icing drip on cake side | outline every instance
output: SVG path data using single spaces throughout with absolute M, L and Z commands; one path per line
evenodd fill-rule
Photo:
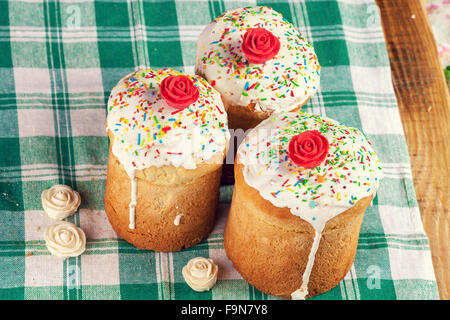
M 129 205 L 129 228 L 131 229 L 135 229 L 135 213 L 137 201 L 137 181 L 135 175 L 135 170 L 130 170 L 129 172 L 127 171 L 128 176 L 130 177 L 131 187 L 131 201 Z

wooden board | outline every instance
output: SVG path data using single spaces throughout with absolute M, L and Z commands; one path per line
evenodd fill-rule
M 450 299 L 450 282 L 449 278 L 450 266 L 450 221 L 449 204 L 450 192 L 449 188 L 450 152 L 450 102 L 449 93 L 423 1 L 419 0 L 376 0 L 381 12 L 381 17 L 391 64 L 393 83 L 399 106 L 400 114 L 408 145 L 415 189 L 425 230 L 429 238 L 433 263 L 438 286 L 441 299 Z

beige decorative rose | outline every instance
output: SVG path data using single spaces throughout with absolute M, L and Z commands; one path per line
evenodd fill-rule
M 184 278 L 188 285 L 194 290 L 199 292 L 206 291 L 210 290 L 215 284 L 217 279 L 218 267 L 213 261 L 212 259 L 201 257 L 197 257 L 190 260 L 187 265 L 183 267 L 182 272 Z
M 48 249 L 52 254 L 62 258 L 73 257 L 80 255 L 85 251 L 86 239 L 85 233 L 82 229 L 71 223 L 66 221 L 60 221 L 48 227 L 45 232 L 45 237 L 46 245 Z
M 41 195 L 42 203 L 44 210 L 50 218 L 61 220 L 71 215 L 76 212 L 81 202 L 81 198 L 78 192 L 74 191 L 73 189 L 68 186 L 64 185 L 55 185 L 48 190 L 44 190 Z

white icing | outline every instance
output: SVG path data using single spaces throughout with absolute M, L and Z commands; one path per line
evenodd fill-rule
M 75 213 L 80 205 L 81 201 L 81 198 L 78 192 L 74 191 L 73 189 L 68 186 L 64 185 L 54 185 L 49 189 L 43 191 L 41 195 L 42 205 L 45 211 L 51 219 L 55 219 L 62 220 Z
M 309 253 L 306 267 L 302 277 L 302 283 L 299 290 L 294 291 L 291 295 L 292 299 L 296 300 L 300 300 L 305 299 L 308 293 L 308 285 L 313 265 L 314 265 L 315 255 L 319 247 L 321 236 L 323 229 L 318 230 L 315 225 L 313 225 L 315 229 L 315 234 L 312 246 Z
M 292 301 L 293 300 L 305 300 L 306 296 L 308 295 L 308 291 L 307 288 L 303 287 L 299 288 L 301 289 L 298 289 L 291 294 Z
M 256 110 L 261 112 L 288 111 L 302 104 L 318 90 L 320 79 L 320 66 L 313 48 L 294 26 L 283 18 L 281 14 L 270 8 L 264 7 L 254 7 L 250 8 L 240 8 L 228 11 L 208 25 L 201 34 L 197 42 L 196 63 L 196 74 L 202 74 L 229 101 L 236 105 L 246 106 L 253 102 Z M 279 38 L 281 46 L 280 50 L 275 58 L 262 64 L 248 64 L 247 59 L 241 50 L 242 38 L 248 28 L 256 27 L 263 27 Z M 258 88 L 251 87 L 259 83 Z
M 184 278 L 187 284 L 194 290 L 199 292 L 206 291 L 210 290 L 215 284 L 217 280 L 218 267 L 211 258 L 207 258 L 201 257 L 197 257 L 190 260 L 187 265 L 183 266 L 182 273 Z
M 129 172 L 127 171 L 128 176 L 129 174 L 131 185 L 131 200 L 129 206 L 129 228 L 131 229 L 135 229 L 135 212 L 137 201 L 137 181 L 135 175 L 135 170 L 130 170 Z
M 46 228 L 45 235 L 45 239 L 46 245 L 49 251 L 54 255 L 62 258 L 75 257 L 82 254 L 85 250 L 86 241 L 86 237 L 84 232 L 82 229 L 71 223 L 66 221 L 60 221 Z
M 185 215 L 182 213 L 180 214 L 179 214 L 175 217 L 174 221 L 174 225 L 177 226 L 179 226 L 181 218 Z
M 293 298 L 301 297 L 307 290 L 307 286 L 314 261 L 315 254 L 319 246 L 322 231 L 329 220 L 353 206 L 358 200 L 375 194 L 382 176 L 382 170 L 378 159 L 370 144 L 359 130 L 347 127 L 333 120 L 305 113 L 284 113 L 272 116 L 261 123 L 247 135 L 238 150 L 238 159 L 243 165 L 243 173 L 246 183 L 257 190 L 264 199 L 268 200 L 276 207 L 288 207 L 292 214 L 300 217 L 310 223 L 314 228 L 315 234 L 306 269 L 303 275 L 301 291 L 295 291 Z M 307 169 L 298 166 L 291 161 L 287 154 L 288 144 L 292 137 L 306 130 L 318 130 L 329 142 L 330 148 L 326 159 L 317 168 Z

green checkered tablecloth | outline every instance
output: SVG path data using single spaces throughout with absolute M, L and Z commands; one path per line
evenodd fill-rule
M 241 6 L 264 4 L 272 7 L 294 23 L 314 46 L 321 65 L 321 89 L 304 108 L 308 111 L 322 114 L 363 130 L 374 146 L 383 164 L 385 175 L 376 198 L 365 214 L 354 264 L 345 278 L 336 288 L 314 299 L 438 299 L 428 240 L 423 230 L 412 181 L 408 154 L 390 75 L 390 67 L 378 10 L 373 0 L 287 1 L 172 1 L 140 0 L 18 1 L 0 1 L 0 299 L 275 299 L 247 284 L 233 268 L 223 249 L 223 230 L 227 215 L 232 187 L 222 187 L 218 223 L 209 238 L 195 247 L 174 253 L 163 253 L 139 250 L 117 237 L 111 228 L 103 209 L 108 143 L 104 127 L 107 101 L 111 89 L 121 77 L 141 66 L 156 68 L 169 67 L 193 73 L 196 39 L 206 24 L 226 10 Z M 68 220 L 84 228 L 88 239 L 86 252 L 79 257 L 62 260 L 49 253 L 43 240 L 44 229 L 52 222 L 43 211 L 40 196 L 42 191 L 58 183 L 70 185 L 81 193 L 82 201 L 79 211 Z M 184 282 L 181 271 L 188 260 L 197 256 L 212 257 L 220 268 L 218 283 L 210 292 L 195 293 Z

